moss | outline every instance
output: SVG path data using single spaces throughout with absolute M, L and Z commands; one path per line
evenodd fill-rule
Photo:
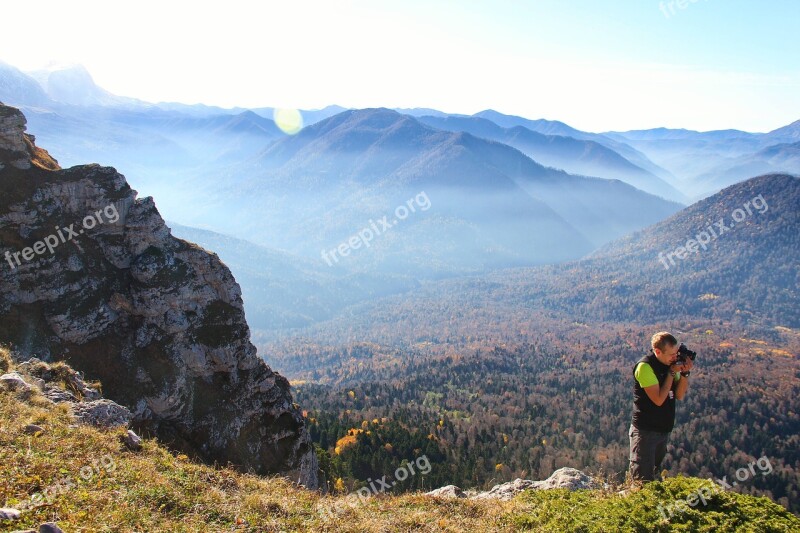
M 761 532 L 796 531 L 800 526 L 800 520 L 782 507 L 768 499 L 714 489 L 706 499 L 706 505 L 694 498 L 695 506 L 683 505 L 675 506 L 676 501 L 686 502 L 688 497 L 703 489 L 708 493 L 712 482 L 695 478 L 677 477 L 649 484 L 625 496 L 597 491 L 570 491 L 565 490 L 531 491 L 519 498 L 529 510 L 518 514 L 511 520 L 520 530 L 589 532 L 618 531 L 642 532 L 649 531 L 665 532 L 670 531 L 746 531 Z

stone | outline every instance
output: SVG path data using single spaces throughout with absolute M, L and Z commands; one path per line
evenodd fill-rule
M 21 516 L 21 511 L 13 508 L 0 508 L 0 520 L 11 520 L 9 521 L 18 520 Z
M 47 522 L 40 525 L 39 529 L 39 533 L 63 533 L 63 530 L 58 527 L 55 523 L 51 522 Z
M 599 488 L 599 484 L 594 481 L 590 476 L 574 468 L 565 467 L 557 470 L 548 478 L 538 483 L 537 489 L 544 489 L 565 488 L 571 490 Z
M 557 470 L 546 479 L 540 481 L 520 479 L 505 483 L 496 485 L 488 491 L 475 492 L 471 491 L 462 491 L 458 487 L 450 485 L 425 493 L 429 496 L 466 498 L 480 500 L 489 500 L 494 499 L 504 501 L 512 499 L 518 494 L 526 490 L 545 490 L 563 488 L 570 490 L 589 489 L 601 488 L 606 486 L 595 481 L 588 475 L 574 468 L 565 467 Z
M 131 412 L 126 408 L 108 399 L 102 399 L 89 402 L 75 403 L 73 406 L 73 412 L 76 418 L 80 423 L 97 427 L 106 428 L 110 428 L 128 425 L 132 417 Z
M 140 451 L 142 448 L 142 439 L 133 431 L 129 429 L 126 434 L 122 439 L 123 444 L 131 451 Z
M 75 402 L 78 400 L 74 395 L 67 391 L 63 390 L 56 386 L 50 384 L 46 384 L 43 394 L 45 397 L 55 403 L 70 402 Z
M 23 392 L 27 392 L 31 390 L 31 385 L 26 382 L 20 374 L 16 372 L 13 372 L 0 376 L 0 387 L 8 391 Z
M 454 485 L 447 485 L 447 486 L 436 489 L 425 494 L 427 496 L 439 497 L 446 498 L 466 498 L 466 494 L 458 487 Z
M 44 428 L 38 425 L 34 424 L 27 424 L 24 429 L 23 432 L 28 435 L 36 435 L 44 432 Z
M 519 478 L 513 481 L 496 485 L 488 491 L 480 492 L 472 497 L 474 499 L 497 499 L 502 501 L 506 501 L 511 499 L 519 493 L 525 490 L 534 488 L 539 481 L 525 480 Z

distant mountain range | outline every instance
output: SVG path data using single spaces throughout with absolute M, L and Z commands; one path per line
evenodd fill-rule
M 543 165 L 561 169 L 574 174 L 622 180 L 644 191 L 675 201 L 685 201 L 684 195 L 659 177 L 635 165 L 610 148 L 593 140 L 581 140 L 570 136 L 543 134 L 520 125 L 504 128 L 488 119 L 477 116 L 466 117 L 452 116 L 422 116 L 417 119 L 430 126 L 449 131 L 464 131 L 483 138 L 497 141 L 516 148 Z M 559 131 L 566 128 L 544 128 Z
M 310 261 L 265 249 L 254 244 L 192 228 L 173 225 L 173 233 L 217 251 L 241 283 L 249 322 L 260 331 L 325 323 L 324 332 L 371 322 L 367 317 L 381 317 L 381 322 L 402 320 L 391 311 L 402 313 L 403 319 L 435 324 L 439 319 L 450 320 L 447 315 L 427 312 L 442 306 L 461 308 L 479 307 L 488 311 L 487 321 L 500 309 L 499 322 L 506 313 L 541 311 L 588 322 L 602 321 L 648 323 L 691 317 L 769 327 L 800 325 L 800 295 L 797 291 L 800 209 L 800 178 L 783 175 L 768 175 L 742 182 L 691 206 L 658 223 L 606 245 L 580 261 L 551 266 L 506 270 L 484 276 L 419 284 L 403 277 L 367 279 L 351 273 L 338 276 Z M 687 252 L 683 260 L 674 251 L 700 234 L 697 253 Z
M 667 216 L 681 207 L 636 189 L 620 181 L 575 176 L 538 164 L 514 148 L 461 132 L 447 132 L 427 126 L 416 119 L 384 108 L 343 112 L 306 128 L 296 136 L 279 139 L 254 159 L 237 166 L 221 191 L 214 192 L 221 204 L 241 206 L 229 233 L 238 227 L 251 234 L 258 228 L 260 241 L 304 255 L 318 254 L 320 249 L 336 245 L 370 221 L 388 213 L 422 190 L 432 201 L 432 209 L 400 223 L 389 239 L 377 239 L 370 254 L 361 254 L 372 268 L 411 268 L 417 264 L 427 271 L 453 272 L 505 265 L 551 262 L 580 256 L 604 242 Z M 241 214 L 257 210 L 259 205 L 271 206 L 248 228 Z M 303 220 L 302 226 L 286 221 Z
M 469 116 L 447 114 L 431 109 L 405 109 L 400 113 L 386 109 L 348 110 L 335 106 L 302 113 L 306 127 L 297 136 L 286 136 L 271 119 L 273 108 L 231 109 L 172 103 L 153 104 L 111 94 L 95 84 L 87 70 L 77 66 L 24 73 L 7 64 L 0 64 L 0 100 L 21 105 L 29 121 L 29 128 L 64 166 L 89 160 L 118 167 L 141 193 L 156 196 L 160 209 L 172 220 L 253 241 L 271 249 L 280 249 L 324 265 L 323 256 L 384 216 L 391 220 L 394 209 L 425 191 L 432 203 L 430 211 L 417 211 L 370 244 L 334 261 L 336 268 L 381 276 L 437 277 L 575 259 L 614 239 L 658 221 L 677 211 L 682 203 L 760 172 L 796 172 L 798 122 L 765 135 L 732 131 L 703 133 L 663 129 L 603 134 L 583 132 L 559 121 L 526 119 L 488 110 Z
M 691 197 L 698 199 L 714 193 L 727 186 L 762 173 L 781 172 L 800 175 L 800 164 L 797 158 L 791 155 L 792 147 L 781 146 L 800 142 L 800 120 L 791 124 L 763 134 L 745 132 L 738 130 L 726 130 L 703 132 L 662 128 L 615 133 L 610 131 L 604 135 L 632 145 L 646 154 L 654 161 L 682 179 L 678 187 Z

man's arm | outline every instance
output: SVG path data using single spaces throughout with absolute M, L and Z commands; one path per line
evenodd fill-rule
M 658 406 L 660 406 L 666 401 L 673 384 L 673 374 L 670 372 L 661 386 L 657 384 L 644 388 L 644 390 L 651 401 Z

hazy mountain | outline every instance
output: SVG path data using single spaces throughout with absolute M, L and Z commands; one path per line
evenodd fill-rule
M 359 270 L 378 268 L 398 272 L 411 267 L 419 273 L 466 271 L 497 264 L 521 264 L 551 260 L 591 249 L 591 244 L 574 228 L 545 203 L 526 194 L 512 178 L 484 158 L 486 142 L 464 134 L 453 134 L 424 126 L 412 118 L 386 109 L 347 111 L 306 128 L 297 135 L 278 140 L 253 161 L 237 167 L 232 178 L 217 195 L 221 204 L 236 206 L 237 215 L 230 229 L 258 235 L 259 241 L 319 259 L 321 250 L 331 250 L 365 227 L 378 234 L 368 249 L 343 259 L 342 264 L 358 264 Z M 420 198 L 414 212 L 403 220 L 395 215 L 395 208 L 414 198 Z M 379 221 L 385 215 L 392 227 L 372 227 L 370 221 Z M 506 149 L 526 159 L 516 150 L 497 144 L 493 151 Z M 531 234 L 531 227 L 545 230 Z
M 404 114 L 416 117 L 432 116 L 435 117 L 465 117 L 469 115 L 454 114 L 450 114 L 431 108 L 391 108 L 395 111 Z
M 779 144 L 767 147 L 753 154 L 744 155 L 717 167 L 699 176 L 693 180 L 692 184 L 698 194 L 711 194 L 725 187 L 741 181 L 750 176 L 770 173 L 787 172 L 794 174 L 800 174 L 800 141 L 792 144 Z
M 504 143 L 518 149 L 539 163 L 564 170 L 569 173 L 613 179 L 619 179 L 647 192 L 675 201 L 682 201 L 685 195 L 653 174 L 638 167 L 611 149 L 594 141 L 576 139 L 559 135 L 545 135 L 521 126 L 504 128 L 487 119 L 478 117 L 460 117 L 452 116 L 421 116 L 417 120 L 434 127 L 450 131 L 465 131 L 474 135 Z
M 385 214 L 391 218 L 394 209 L 423 191 L 431 202 L 430 210 L 419 209 L 385 236 L 375 239 L 370 250 L 359 251 L 342 263 L 400 272 L 409 267 L 422 273 L 467 271 L 504 265 L 549 262 L 579 256 L 603 242 L 657 220 L 679 209 L 677 205 L 647 194 L 622 182 L 574 176 L 539 165 L 514 148 L 465 133 L 447 132 L 426 126 L 412 117 L 384 109 L 346 111 L 275 142 L 256 159 L 232 169 L 224 186 L 204 192 L 218 200 L 212 211 L 219 213 L 214 224 L 228 225 L 226 232 L 238 235 L 257 235 L 252 240 L 312 257 L 334 247 Z
M 603 135 L 614 137 L 623 140 L 641 140 L 645 141 L 660 140 L 694 140 L 715 141 L 736 139 L 743 138 L 757 138 L 758 134 L 750 133 L 735 129 L 701 132 L 685 129 L 655 128 L 643 130 L 633 130 L 622 132 L 608 132 Z
M 234 162 L 253 156 L 275 139 L 284 135 L 273 122 L 250 111 L 232 115 L 193 116 L 157 108 L 137 109 L 125 109 L 112 107 L 56 105 L 51 108 L 22 106 L 28 118 L 29 129 L 42 142 L 51 147 L 51 153 L 65 165 L 77 164 L 82 161 L 91 160 L 124 169 L 126 176 L 137 189 L 148 195 L 156 195 L 167 207 L 173 198 L 178 205 L 185 203 L 186 197 L 182 192 L 199 173 L 214 173 Z
M 296 333 L 305 342 L 346 343 L 349 338 L 392 345 L 409 346 L 409 338 L 449 344 L 477 335 L 516 342 L 521 337 L 539 340 L 541 327 L 561 342 L 570 337 L 576 342 L 589 332 L 605 332 L 609 323 L 631 327 L 650 325 L 681 324 L 680 328 L 723 328 L 738 339 L 747 332 L 783 345 L 795 338 L 800 324 L 800 295 L 797 291 L 800 265 L 800 178 L 783 175 L 767 175 L 741 182 L 692 205 L 661 222 L 617 240 L 581 260 L 554 265 L 500 270 L 489 274 L 430 282 L 409 294 L 392 296 L 350 307 L 333 319 Z M 779 338 L 778 329 L 790 327 L 787 338 Z
M 763 139 L 767 142 L 772 143 L 792 143 L 800 140 L 800 119 L 788 125 L 780 128 L 763 135 Z
M 501 306 L 518 306 L 559 312 L 574 320 L 593 322 L 603 321 L 647 323 L 696 317 L 767 326 L 800 327 L 800 294 L 797 290 L 800 266 L 800 178 L 786 175 L 766 175 L 738 183 L 675 214 L 659 223 L 610 243 L 582 260 L 558 265 L 503 271 L 480 278 L 482 282 L 462 280 L 438 282 L 435 294 L 450 301 L 456 295 L 493 302 Z
M 69 66 L 56 66 L 29 72 L 29 75 L 37 81 L 51 100 L 62 103 L 85 106 L 144 106 L 149 105 L 140 100 L 115 95 L 96 85 L 90 73 L 82 65 L 71 65 Z
M 767 133 L 751 133 L 738 130 L 724 130 L 701 132 L 691 130 L 659 128 L 621 132 L 609 132 L 604 135 L 633 145 L 658 164 L 668 169 L 681 179 L 680 188 L 691 197 L 700 197 L 717 192 L 723 187 L 758 174 L 776 172 L 795 173 L 797 169 L 791 157 L 772 154 L 770 147 L 780 144 L 791 144 L 800 141 L 800 121 Z
M 0 60 L 0 101 L 4 102 L 11 105 L 23 105 L 36 106 L 46 104 L 49 100 L 48 96 L 36 80 L 18 69 Z
M 490 120 L 500 126 L 507 128 L 511 128 L 515 126 L 523 126 L 531 130 L 547 135 L 556 135 L 567 136 L 575 138 L 580 138 L 585 137 L 586 133 L 571 127 L 562 122 L 542 119 L 533 120 L 511 115 L 506 115 L 490 109 L 476 113 L 473 116 Z
M 330 105 L 321 109 L 305 110 L 299 110 L 302 117 L 304 127 L 305 126 L 312 125 L 324 119 L 345 111 L 346 108 L 336 105 Z M 253 108 L 252 111 L 272 121 L 275 108 L 271 107 L 264 107 L 262 108 Z
M 419 283 L 407 277 L 376 276 L 331 270 L 326 265 L 211 231 L 169 223 L 173 235 L 199 245 L 216 253 L 233 274 L 242 289 L 242 295 L 248 323 L 253 330 L 269 330 L 301 327 L 330 318 L 347 305 L 399 292 L 404 292 L 417 288 Z
M 685 130 L 672 130 L 664 128 L 618 133 L 613 132 L 606 135 L 627 143 L 644 153 L 657 164 L 667 169 L 681 179 L 680 187 L 691 197 L 699 193 L 694 183 L 695 178 L 730 163 L 737 158 L 757 151 L 761 145 L 757 135 L 731 130 L 719 132 L 700 132 Z
M 503 127 L 510 128 L 517 126 L 522 126 L 530 130 L 547 135 L 557 135 L 566 136 L 581 140 L 589 140 L 594 141 L 613 150 L 624 157 L 633 164 L 645 170 L 675 186 L 677 182 L 675 177 L 667 170 L 659 166 L 642 153 L 625 142 L 600 134 L 581 131 L 558 121 L 553 121 L 541 119 L 533 120 L 516 116 L 503 114 L 493 110 L 486 110 L 473 115 L 478 117 L 488 119 Z

